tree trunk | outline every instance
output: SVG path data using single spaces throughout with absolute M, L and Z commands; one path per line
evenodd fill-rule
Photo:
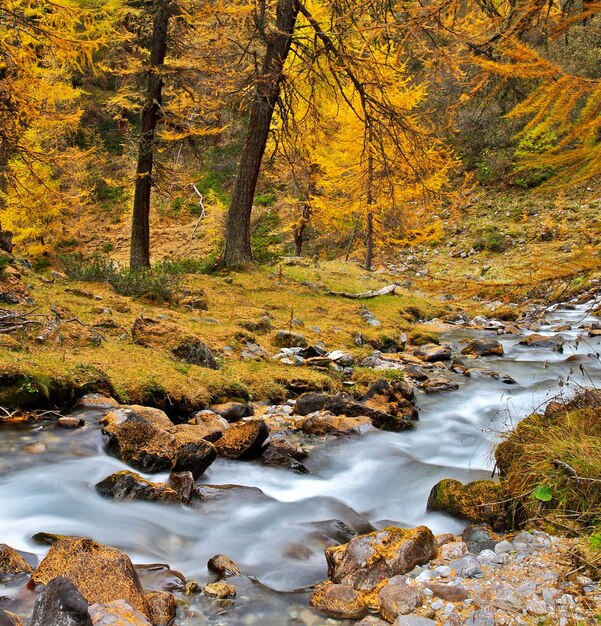
M 275 29 L 267 35 L 266 51 L 261 72 L 258 78 L 255 90 L 255 98 L 251 106 L 246 139 L 239 163 L 226 223 L 225 244 L 223 254 L 223 264 L 228 268 L 252 261 L 250 238 L 250 221 L 255 190 L 262 160 L 269 134 L 274 109 L 279 97 L 284 65 L 292 43 L 292 36 L 300 7 L 298 0 L 278 0 L 277 4 Z
M 293 235 L 294 233 L 295 250 L 295 254 L 298 258 L 302 256 L 302 249 L 304 241 L 304 231 L 310 220 L 311 214 L 311 209 L 309 204 L 304 204 L 302 216 L 294 226 Z
M 372 136 L 370 127 L 368 134 L 368 143 L 367 147 L 369 151 L 368 157 L 367 204 L 366 227 L 366 246 L 365 263 L 364 267 L 369 272 L 372 268 L 374 239 L 373 224 L 374 217 L 372 208 L 374 203 L 373 192 L 373 182 L 374 174 L 372 149 L 371 144 Z
M 367 271 L 370 271 L 372 268 L 373 254 L 373 214 L 371 210 L 368 210 L 366 218 L 366 247 L 365 262 L 364 266 Z
M 155 0 L 156 9 L 150 46 L 150 65 L 147 76 L 146 99 L 141 115 L 141 132 L 136 173 L 130 251 L 130 268 L 134 270 L 150 267 L 150 235 L 149 220 L 156 128 L 162 114 L 161 109 L 163 81 L 159 72 L 163 65 L 167 50 L 169 20 L 175 11 L 171 0 Z

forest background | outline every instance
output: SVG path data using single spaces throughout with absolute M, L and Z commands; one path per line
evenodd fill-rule
M 601 39 L 598 2 L 453 0 L 413 1 L 368 0 L 227 2 L 188 0 L 0 0 L 0 213 L 3 229 L 12 232 L 15 251 L 42 266 L 53 256 L 84 252 L 105 254 L 136 271 L 150 266 L 150 258 L 197 259 L 187 269 L 270 261 L 282 254 L 359 257 L 369 270 L 376 250 L 385 259 L 401 247 L 440 241 L 485 188 L 548 191 L 556 204 L 571 189 L 595 179 L 600 169 Z M 486 227 L 484 246 L 503 248 L 504 240 L 494 227 Z M 161 227 L 180 224 L 169 247 Z

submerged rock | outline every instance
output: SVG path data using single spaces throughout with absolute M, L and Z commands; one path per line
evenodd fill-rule
M 216 582 L 206 585 L 202 590 L 205 595 L 212 597 L 216 597 L 221 599 L 234 598 L 237 594 L 237 590 L 233 585 L 221 582 Z
M 19 617 L 16 615 L 7 611 L 0 609 L 0 626 L 23 626 L 23 625 Z
M 138 474 L 125 470 L 111 475 L 95 485 L 96 491 L 103 497 L 118 500 L 139 500 L 153 502 L 162 502 L 179 503 L 181 500 L 179 494 L 173 489 L 162 483 L 154 483 L 147 480 Z
M 503 346 L 500 342 L 494 339 L 480 338 L 470 340 L 465 348 L 462 349 L 462 354 L 481 356 L 502 355 L 504 354 Z

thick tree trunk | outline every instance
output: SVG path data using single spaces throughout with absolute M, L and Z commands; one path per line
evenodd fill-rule
M 162 91 L 163 83 L 160 73 L 167 51 L 169 18 L 174 14 L 174 6 L 171 0 L 155 0 L 156 9 L 150 46 L 150 65 L 147 78 L 146 100 L 141 115 L 141 132 L 135 183 L 130 252 L 130 268 L 135 270 L 150 267 L 150 236 L 149 217 L 156 128 L 161 116 Z
M 250 238 L 250 223 L 253 201 L 261 164 L 269 134 L 274 109 L 279 97 L 284 65 L 292 43 L 292 36 L 300 7 L 298 0 L 278 0 L 275 29 L 267 35 L 267 46 L 262 68 L 256 87 L 255 98 L 251 106 L 246 139 L 239 164 L 226 223 L 225 244 L 223 254 L 223 264 L 228 268 L 252 261 Z

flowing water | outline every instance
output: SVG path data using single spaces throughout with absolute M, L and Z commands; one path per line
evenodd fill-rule
M 430 395 L 418 394 L 420 419 L 415 430 L 399 433 L 371 430 L 353 439 L 331 439 L 314 447 L 306 464 L 313 474 L 302 475 L 249 462 L 216 461 L 201 479 L 203 483 L 240 485 L 246 488 L 231 489 L 225 497 L 191 507 L 105 500 L 96 494 L 93 484 L 126 465 L 105 454 L 97 422 L 104 412 L 98 409 L 75 412 L 90 423 L 86 431 L 57 430 L 52 423 L 2 427 L 0 431 L 0 541 L 41 558 L 47 549 L 31 541 L 32 534 L 42 531 L 84 536 L 124 549 L 135 563 L 165 563 L 202 584 L 211 580 L 205 564 L 212 555 L 224 553 L 236 561 L 245 575 L 231 580 L 239 592 L 234 601 L 212 601 L 200 595 L 180 607 L 177 623 L 181 626 L 208 624 L 254 624 L 268 626 L 332 623 L 307 609 L 309 592 L 304 588 L 327 577 L 324 546 L 348 540 L 352 532 L 365 532 L 391 523 L 408 527 L 426 523 L 434 532 L 461 532 L 462 522 L 424 510 L 430 489 L 440 479 L 448 477 L 466 481 L 490 477 L 494 466 L 490 450 L 499 433 L 558 394 L 600 380 L 599 338 L 579 337 L 578 325 L 600 321 L 589 315 L 587 306 L 549 309 L 541 334 L 556 334 L 551 330 L 559 324 L 572 324 L 573 330 L 560 333 L 566 340 L 563 353 L 517 345 L 520 336 L 500 336 L 506 355 L 477 359 L 474 366 L 508 374 L 517 382 L 513 386 L 488 377 L 451 375 L 461 385 L 458 391 Z M 18 589 L 0 586 L 0 606 L 27 614 L 32 601 Z M 495 335 L 491 332 L 457 329 L 442 338 L 458 347 L 464 338 Z M 35 455 L 22 452 L 24 445 L 45 442 L 47 451 Z M 152 475 L 150 480 L 165 480 L 167 475 Z

